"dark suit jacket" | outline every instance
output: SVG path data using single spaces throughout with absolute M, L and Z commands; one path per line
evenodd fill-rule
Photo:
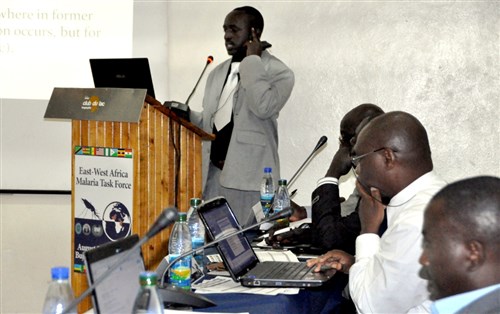
M 341 217 L 341 207 L 339 197 L 339 189 L 337 184 L 324 184 L 315 189 L 312 195 L 312 237 L 313 245 L 326 250 L 338 249 L 343 250 L 351 254 L 355 254 L 355 241 L 360 232 L 361 228 L 357 209 L 347 216 Z
M 500 288 L 487 294 L 466 306 L 456 313 L 458 314 L 489 314 L 500 313 Z

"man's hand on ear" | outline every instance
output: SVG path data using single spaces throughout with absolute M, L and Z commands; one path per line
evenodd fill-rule
M 247 51 L 246 55 L 248 56 L 252 55 L 256 55 L 260 56 L 263 50 L 260 39 L 259 38 L 255 29 L 256 28 L 251 28 L 251 34 L 250 39 L 246 42 Z

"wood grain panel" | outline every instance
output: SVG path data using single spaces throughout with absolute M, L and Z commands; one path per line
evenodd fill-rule
M 190 197 L 201 197 L 201 139 L 213 139 L 212 135 L 205 133 L 188 122 L 177 117 L 151 97 L 144 104 L 139 123 L 106 122 L 88 121 L 72 121 L 72 146 L 87 146 L 129 148 L 133 150 L 133 165 L 134 179 L 132 219 L 132 233 L 137 233 L 141 237 L 145 235 L 151 225 L 165 208 L 177 205 L 180 211 L 188 211 Z M 147 270 L 155 270 L 161 260 L 168 252 L 168 243 L 171 226 L 145 244 L 142 248 Z M 80 273 L 73 273 L 72 284 L 76 297 L 88 288 L 85 275 Z M 78 312 L 83 312 L 91 308 L 91 301 L 88 297 L 78 306 Z M 72 190 L 74 190 L 74 154 L 72 160 Z M 74 219 L 75 201 L 72 197 L 72 226 Z M 73 265 L 74 239 L 73 237 L 71 259 Z M 175 185 L 177 171 L 179 171 L 178 186 Z M 177 158 L 180 163 L 177 168 L 176 162 Z

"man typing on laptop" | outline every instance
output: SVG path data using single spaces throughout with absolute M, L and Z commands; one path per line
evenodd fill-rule
M 335 272 L 327 273 L 313 273 L 306 263 L 292 262 L 262 262 L 257 258 L 256 254 L 245 235 L 241 232 L 217 244 L 217 248 L 222 258 L 227 269 L 235 281 L 239 281 L 242 285 L 253 287 L 257 286 L 264 287 L 310 287 L 319 286 L 330 279 Z M 242 230 L 232 210 L 227 201 L 224 197 L 219 197 L 206 201 L 199 209 L 199 213 L 208 233 L 212 239 L 216 240 Z

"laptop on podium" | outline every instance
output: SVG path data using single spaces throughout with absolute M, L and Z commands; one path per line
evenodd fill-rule
M 244 286 L 253 287 L 315 287 L 320 286 L 331 278 L 335 272 L 333 271 L 314 273 L 311 268 L 308 268 L 305 262 L 282 262 L 272 261 L 260 262 L 246 236 L 242 233 L 221 242 L 217 244 L 217 249 L 223 260 L 225 265 L 233 280 L 238 281 Z M 200 206 L 199 213 L 208 233 L 212 239 L 217 239 L 242 229 L 227 201 L 224 197 L 218 197 L 207 201 Z
M 122 88 L 143 89 L 147 89 L 147 94 L 155 98 L 155 95 L 152 78 L 148 58 L 112 58 L 108 59 L 89 59 L 95 87 L 98 88 Z

